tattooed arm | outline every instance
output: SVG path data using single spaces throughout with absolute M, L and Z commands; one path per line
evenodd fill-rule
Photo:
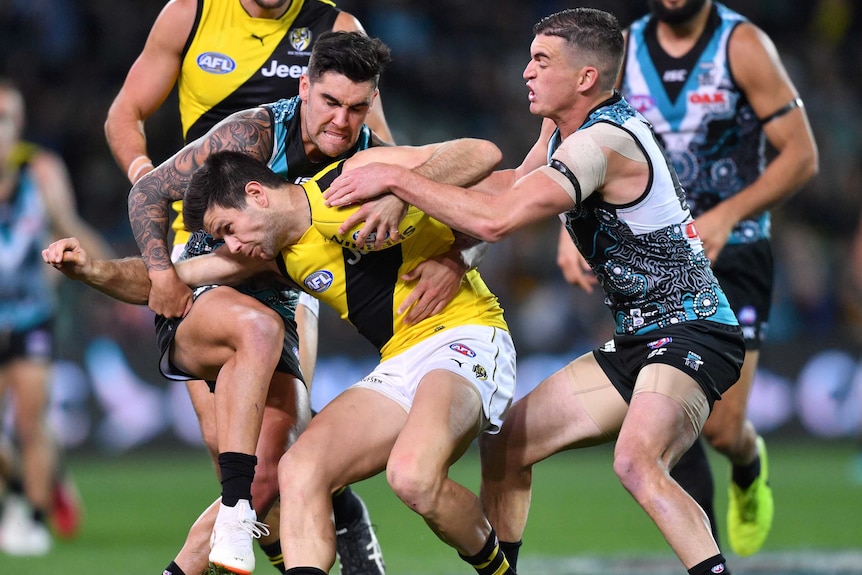
M 170 158 L 136 182 L 129 193 L 128 204 L 130 224 L 147 269 L 151 283 L 149 306 L 155 313 L 170 317 L 185 316 L 192 302 L 191 291 L 179 278 L 172 264 L 167 240 L 171 202 L 182 199 L 192 174 L 212 153 L 224 150 L 242 151 L 266 163 L 270 158 L 273 148 L 272 118 L 269 111 L 263 107 L 238 112 L 221 121 L 205 135 L 187 145 Z

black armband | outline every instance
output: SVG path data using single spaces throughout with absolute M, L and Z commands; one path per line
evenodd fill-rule
M 764 125 L 776 119 L 785 115 L 794 109 L 803 107 L 802 99 L 797 97 L 781 108 L 760 121 L 760 125 Z

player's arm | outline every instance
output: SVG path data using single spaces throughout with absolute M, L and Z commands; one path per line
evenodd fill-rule
M 103 259 L 91 259 L 77 238 L 71 237 L 55 241 L 42 251 L 43 261 L 61 272 L 71 279 L 79 281 L 109 296 L 124 302 L 134 304 L 146 304 L 150 287 L 145 264 L 140 257 L 107 260 Z
M 197 8 L 197 0 L 171 0 L 164 7 L 152 27 L 143 50 L 131 67 L 122 87 L 109 108 L 104 128 L 107 142 L 116 161 L 132 183 L 154 168 L 147 153 L 144 123 L 164 102 L 177 80 L 180 71 L 182 51 L 191 31 Z
M 629 133 L 607 124 L 600 123 L 570 135 L 555 152 L 550 164 L 531 171 L 508 187 L 489 193 L 483 189 L 459 187 L 432 181 L 413 170 L 392 164 L 374 164 L 372 177 L 378 187 L 390 190 L 402 199 L 453 228 L 485 241 L 494 242 L 527 225 L 549 216 L 555 216 L 572 208 L 599 190 L 606 201 L 621 205 L 635 200 L 646 188 L 649 178 L 649 166 L 643 153 Z M 347 192 L 331 204 L 336 205 L 361 200 L 361 189 L 356 198 L 348 187 Z
M 762 123 L 764 132 L 777 153 L 760 177 L 744 190 L 722 202 L 697 220 L 697 227 L 710 257 L 715 257 L 725 242 L 733 226 L 741 220 L 755 215 L 776 206 L 788 198 L 818 172 L 818 151 L 804 106 L 781 61 L 775 46 L 765 33 L 751 24 L 742 24 L 734 31 L 729 44 L 729 60 L 734 77 Z
M 97 231 L 82 219 L 78 212 L 70 178 L 65 165 L 59 156 L 51 152 L 42 150 L 36 155 L 32 162 L 32 172 L 43 198 L 51 225 L 53 238 L 76 236 L 84 248 L 95 257 L 106 259 L 112 257 L 113 252 Z
M 255 108 L 235 113 L 218 123 L 206 134 L 188 145 L 136 182 L 129 194 L 128 204 L 131 227 L 149 273 L 152 289 L 149 305 L 154 312 L 169 317 L 183 316 L 191 304 L 191 291 L 178 277 L 172 265 L 167 241 L 171 202 L 182 199 L 193 172 L 214 152 L 225 150 L 244 152 L 264 162 L 268 160 L 272 150 L 272 121 L 269 111 L 263 108 Z
M 383 142 L 390 144 L 394 143 L 394 139 L 389 128 L 384 115 L 381 98 L 378 92 L 376 97 L 368 114 L 365 122 Z M 333 25 L 333 31 L 357 31 L 365 33 L 365 29 L 356 17 L 349 13 L 341 11 L 337 17 Z
M 232 254 L 226 246 L 221 246 L 213 252 L 183 260 L 176 263 L 177 274 L 186 285 L 193 287 L 213 284 L 226 285 L 236 285 L 245 281 L 257 274 L 274 274 L 278 277 L 282 277 L 274 261 L 269 261 L 258 258 L 249 258 L 236 254 Z

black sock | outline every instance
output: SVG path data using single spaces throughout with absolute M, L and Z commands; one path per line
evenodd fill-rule
M 681 486 L 700 506 L 706 514 L 709 520 L 713 537 L 719 546 L 718 530 L 714 508 L 714 484 L 709 463 L 702 441 L 699 437 L 692 446 L 683 455 L 671 471 L 671 475 Z
M 227 506 L 232 507 L 236 505 L 239 499 L 245 499 L 251 502 L 251 484 L 254 477 L 254 471 L 257 461 L 257 456 L 233 452 L 225 452 L 218 455 L 218 461 L 221 473 L 222 495 L 222 503 Z
M 266 555 L 269 561 L 278 571 L 280 573 L 284 573 L 284 567 L 283 556 L 280 541 L 277 540 L 271 543 L 265 544 L 261 543 L 258 538 L 258 542 L 261 549 Z
M 509 563 L 505 555 L 501 550 L 495 531 L 492 529 L 488 539 L 482 550 L 477 554 L 473 556 L 466 556 L 459 553 L 460 557 L 471 565 L 477 571 L 478 575 L 515 575 L 515 572 Z
M 761 461 L 759 453 L 752 462 L 747 465 L 739 466 L 733 466 L 732 471 L 732 479 L 734 483 L 742 489 L 747 489 L 756 479 L 759 475 L 761 470 Z
M 696 565 L 688 570 L 689 575 L 731 575 L 731 571 L 726 565 L 726 560 L 720 553 Z
M 284 571 L 284 575 L 327 575 L 327 573 L 319 568 L 311 567 L 298 567 L 294 568 L 291 568 Z
M 185 575 L 184 571 L 183 571 L 173 560 L 163 572 L 163 575 Z
M 513 570 L 517 571 L 517 566 L 519 551 L 523 541 L 511 542 L 498 541 L 500 548 L 504 553 L 509 564 Z
M 353 492 L 350 486 L 345 486 L 332 495 L 332 503 L 336 529 L 342 529 L 362 519 L 363 511 L 362 502 L 358 495 Z

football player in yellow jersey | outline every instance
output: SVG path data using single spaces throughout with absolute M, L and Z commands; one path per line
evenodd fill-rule
M 431 218 L 422 218 L 413 234 L 386 250 L 370 253 L 342 247 L 313 228 L 309 200 L 341 172 L 370 161 L 398 162 L 429 175 L 430 164 L 420 165 L 434 153 L 434 177 L 473 183 L 500 161 L 500 151 L 487 141 L 464 141 L 461 146 L 430 145 L 418 148 L 371 148 L 329 168 L 301 187 L 285 181 L 249 155 L 233 152 L 215 152 L 193 176 L 183 205 L 187 219 L 197 227 L 205 220 L 210 231 L 224 238 L 227 245 L 210 254 L 177 263 L 177 271 L 189 285 L 237 280 L 257 271 L 272 270 L 295 282 L 336 309 L 381 351 L 381 363 L 372 373 L 325 406 L 279 464 L 282 541 L 288 573 L 326 573 L 335 559 L 335 533 L 331 518 L 331 493 L 350 483 L 385 470 L 397 496 L 425 518 L 430 527 L 483 575 L 512 573 L 475 494 L 448 478 L 448 467 L 461 456 L 478 434 L 497 432 L 514 393 L 515 353 L 499 303 L 474 270 L 469 271 L 454 298 L 439 314 L 414 323 L 405 321 L 412 301 L 407 294 L 414 283 L 403 277 L 416 264 L 450 249 L 455 237 L 452 231 Z M 89 263 L 73 242 L 53 243 L 44 258 L 70 275 L 111 294 L 110 283 L 120 276 L 119 266 L 108 262 Z M 211 190 L 228 191 L 221 178 L 226 172 L 233 181 L 231 205 L 241 205 L 243 209 L 208 208 L 200 196 Z M 122 261 L 136 269 L 127 273 L 121 287 L 144 283 L 140 304 L 146 299 L 146 269 L 139 259 Z
M 226 249 L 192 260 L 178 271 L 191 286 L 213 280 L 234 280 L 246 270 L 275 269 L 334 308 L 380 349 L 381 362 L 374 371 L 325 406 L 282 458 L 279 468 L 282 550 L 288 575 L 324 575 L 335 560 L 335 536 L 331 520 L 331 494 L 343 485 L 386 471 L 387 479 L 397 496 L 425 519 L 431 529 L 482 575 L 513 573 L 475 494 L 450 479 L 447 471 L 478 435 L 497 432 L 514 393 L 515 353 L 500 306 L 474 269 L 468 272 L 453 300 L 438 314 L 414 324 L 405 324 L 401 305 L 409 288 L 400 276 L 418 262 L 450 249 L 453 231 L 429 217 L 416 223 L 416 231 L 392 247 L 374 253 L 346 248 L 321 234 L 314 225 L 313 199 L 340 173 L 370 162 L 396 163 L 422 172 L 421 164 L 437 146 L 414 148 L 374 148 L 360 152 L 300 187 L 283 181 L 258 161 L 243 154 L 224 152 L 211 155 L 191 179 L 184 201 L 185 220 L 225 240 Z M 478 141 L 477 157 L 500 159 L 500 151 L 490 142 Z
M 318 39 L 329 30 L 365 32 L 357 19 L 328 0 L 173 0 L 166 4 L 153 26 L 144 49 L 135 62 L 108 113 L 104 131 L 113 154 L 133 184 L 154 169 L 147 153 L 144 122 L 160 107 L 176 83 L 179 90 L 179 104 L 184 140 L 188 143 L 206 134 L 216 123 L 231 114 L 298 94 L 300 76 L 305 73 Z M 317 335 L 317 301 L 303 296 L 295 309 L 302 369 L 310 391 L 316 361 Z M 353 528 L 367 531 L 371 526 L 360 499 L 348 489 L 338 495 L 337 515 L 345 536 L 340 538 L 340 551 L 347 552 L 353 540 L 358 555 L 367 542 L 354 537 Z M 217 460 L 215 412 L 212 395 L 203 381 L 191 380 L 186 384 L 213 460 Z M 392 141 L 378 97 L 369 109 L 364 110 L 359 125 L 365 121 L 380 140 Z M 157 312 L 167 316 L 180 315 L 189 300 L 173 297 L 175 292 L 164 292 L 169 307 L 158 307 L 158 298 L 151 298 L 150 305 Z M 265 313 L 262 306 L 228 290 L 221 309 L 230 304 L 249 306 L 254 313 Z M 174 259 L 181 253 L 188 235 L 179 216 L 174 219 Z M 261 544 L 278 569 L 279 555 L 276 536 L 261 539 Z M 360 561 L 355 570 L 347 565 L 343 575 L 364 575 L 373 565 L 360 566 L 362 559 L 354 557 L 349 562 Z M 174 210 L 181 211 L 181 202 L 175 202 Z

